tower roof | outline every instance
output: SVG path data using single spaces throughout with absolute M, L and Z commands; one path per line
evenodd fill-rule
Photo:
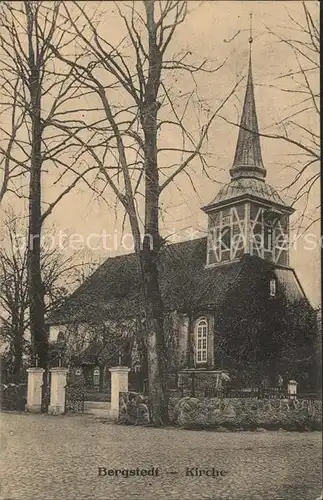
M 280 196 L 277 191 L 265 182 L 266 170 L 263 164 L 260 141 L 258 124 L 255 101 L 252 71 L 251 47 L 253 40 L 250 26 L 250 35 L 249 42 L 250 46 L 248 76 L 244 102 L 240 124 L 236 149 L 233 165 L 230 170 L 231 181 L 220 189 L 215 198 L 206 206 L 202 207 L 202 210 L 207 213 L 220 206 L 247 199 L 252 199 L 274 205 L 278 208 L 289 213 L 294 211 Z
M 220 206 L 226 205 L 247 199 L 252 199 L 255 201 L 262 202 L 277 207 L 285 212 L 292 213 L 294 210 L 284 201 L 276 190 L 262 179 L 250 177 L 242 177 L 240 178 L 232 179 L 230 183 L 224 185 L 218 192 L 214 199 L 206 206 L 201 209 L 207 213 Z
M 243 178 L 241 177 L 256 178 L 263 181 L 266 175 L 266 171 L 263 164 L 260 141 L 257 115 L 255 102 L 252 70 L 251 47 L 253 40 L 251 34 L 249 40 L 250 45 L 249 56 L 249 64 L 246 90 L 239 131 L 236 149 L 233 165 L 230 171 L 232 179 Z

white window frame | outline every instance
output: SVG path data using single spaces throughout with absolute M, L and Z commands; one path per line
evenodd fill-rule
M 270 293 L 270 297 L 274 297 L 276 296 L 277 288 L 276 279 L 274 278 L 272 278 L 269 283 Z
M 195 341 L 196 345 L 195 350 L 195 360 L 196 364 L 202 364 L 207 363 L 208 349 L 208 323 L 207 318 L 201 317 L 196 321 L 195 330 Z

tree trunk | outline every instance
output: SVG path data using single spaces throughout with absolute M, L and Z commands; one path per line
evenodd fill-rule
M 168 409 L 167 378 L 165 348 L 164 333 L 163 308 L 158 279 L 157 256 L 156 252 L 147 248 L 147 240 L 142 253 L 145 287 L 145 303 L 147 343 L 148 376 L 149 398 L 152 419 L 155 425 L 158 426 L 168 423 Z
M 16 332 L 13 348 L 14 359 L 12 376 L 14 384 L 15 383 L 17 383 L 21 382 L 22 362 L 22 345 L 23 335 L 20 334 L 20 332 Z
M 33 12 L 33 6 L 27 3 L 25 4 L 28 22 L 27 34 L 28 32 L 29 68 L 30 112 L 31 124 L 31 148 L 29 194 L 29 223 L 28 246 L 28 282 L 31 335 L 35 354 L 39 356 L 39 366 L 46 369 L 48 358 L 48 344 L 47 333 L 45 329 L 45 316 L 44 291 L 41 273 L 41 231 L 42 227 L 41 206 L 41 180 L 42 158 L 41 152 L 42 136 L 41 109 L 41 73 L 40 68 L 42 63 L 40 54 L 37 51 L 37 44 L 35 53 L 33 45 L 33 33 L 35 20 Z
M 145 231 L 143 247 L 141 254 L 141 267 L 143 275 L 144 286 L 147 341 L 149 400 L 153 422 L 157 426 L 168 423 L 168 405 L 166 367 L 163 304 L 159 285 L 158 262 L 161 240 L 159 232 L 159 176 L 157 160 L 157 115 L 158 109 L 157 96 L 160 83 L 162 58 L 157 45 L 156 32 L 156 24 L 154 20 L 154 1 L 149 1 L 145 3 L 147 18 L 147 24 L 149 36 L 149 65 L 144 100 L 141 112 L 141 120 L 145 138 Z
M 103 392 L 104 382 L 105 367 L 104 364 L 100 364 L 99 367 L 100 371 L 99 380 L 99 392 L 101 393 Z

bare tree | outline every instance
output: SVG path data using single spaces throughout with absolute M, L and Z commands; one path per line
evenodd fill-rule
M 6 127 L 0 126 L 0 130 L 4 138 L 0 147 L 0 172 L 1 176 L 0 181 L 0 206 L 6 193 L 11 192 L 18 196 L 21 196 L 19 190 L 15 184 L 15 181 L 26 173 L 26 166 L 19 162 L 12 162 L 11 160 L 13 152 L 15 139 L 20 129 L 23 125 L 25 114 L 25 110 L 18 107 L 16 90 L 19 85 L 19 76 L 17 76 L 17 80 L 13 87 L 13 98 L 11 104 L 11 121 L 9 129 Z M 0 116 L 5 114 L 8 110 L 5 108 L 1 108 Z
M 64 196 L 70 192 L 80 179 L 84 179 L 91 168 L 80 169 L 80 146 L 68 135 L 54 127 L 53 123 L 62 119 L 81 129 L 84 124 L 76 117 L 75 108 L 79 114 L 80 85 L 76 82 L 69 67 L 56 60 L 51 46 L 55 46 L 58 50 L 68 50 L 74 43 L 68 24 L 60 15 L 61 5 L 59 1 L 50 3 L 33 1 L 22 2 L 2 2 L 0 7 L 1 25 L 0 43 L 1 65 L 0 81 L 2 92 L 1 109 L 3 124 L 9 122 L 8 128 L 4 125 L 2 131 L 7 139 L 0 151 L 4 165 L 4 178 L 3 191 L 8 190 L 9 182 L 20 170 L 28 175 L 28 184 L 21 194 L 29 199 L 29 217 L 28 256 L 27 260 L 29 291 L 30 326 L 35 352 L 40 358 L 40 366 L 46 367 L 48 346 L 44 318 L 46 309 L 44 299 L 45 291 L 41 270 L 41 239 L 44 222 Z M 47 172 L 54 173 L 54 184 L 62 186 L 59 193 L 45 203 L 42 190 L 44 177 Z M 78 164 L 77 174 L 74 168 Z
M 7 239 L 7 247 L 5 250 L 3 240 L 1 245 L 0 256 L 0 306 L 1 310 L 0 317 L 0 322 L 1 336 L 9 348 L 9 354 L 12 360 L 12 376 L 14 381 L 20 381 L 21 374 L 23 353 L 26 348 L 26 340 L 24 336 L 26 329 L 26 315 L 28 307 L 28 295 L 26 269 L 27 259 L 27 253 L 22 244 L 21 237 L 17 229 L 17 221 L 14 219 L 8 220 L 5 229 L 5 239 Z
M 0 323 L 1 337 L 6 343 L 11 360 L 12 378 L 18 382 L 21 376 L 23 354 L 29 355 L 31 350 L 30 343 L 28 339 L 31 327 L 29 309 L 27 260 L 28 256 L 27 235 L 25 224 L 11 212 L 6 214 L 2 230 L 2 237 L 0 253 Z M 44 289 L 44 307 L 46 316 L 50 315 L 52 311 L 61 305 L 66 298 L 83 280 L 84 271 L 90 264 L 80 252 L 69 255 L 64 254 L 58 247 L 48 248 L 42 246 L 41 253 L 41 272 Z
M 289 145 L 287 166 L 294 172 L 290 181 L 282 190 L 290 194 L 293 199 L 293 205 L 302 212 L 298 220 L 298 230 L 306 230 L 321 219 L 318 213 L 319 205 L 311 214 L 308 210 L 308 206 L 315 188 L 319 184 L 321 155 L 320 146 L 320 108 L 319 103 L 320 49 L 319 14 L 319 2 L 310 2 L 302 1 L 303 17 L 301 21 L 291 14 L 287 6 L 288 25 L 283 26 L 281 32 L 277 30 L 273 31 L 270 27 L 266 26 L 266 30 L 271 36 L 274 42 L 285 45 L 290 51 L 289 63 L 291 68 L 288 72 L 278 76 L 275 82 L 268 85 L 291 99 L 286 99 L 287 105 L 281 111 L 282 116 L 271 125 L 266 132 L 258 133 L 262 137 L 278 141 L 282 141 Z M 241 127 L 240 124 L 221 116 L 224 120 L 231 124 Z
M 189 168 L 196 167 L 198 162 L 207 176 L 207 164 L 205 150 L 209 130 L 214 119 L 235 91 L 240 82 L 236 82 L 212 113 L 198 93 L 197 81 L 200 74 L 216 73 L 226 61 L 220 61 L 215 65 L 206 60 L 198 64 L 194 63 L 191 52 L 187 50 L 171 54 L 175 49 L 175 35 L 187 16 L 188 3 L 184 1 L 160 2 L 149 0 L 141 2 L 105 4 L 105 17 L 114 13 L 109 10 L 113 6 L 116 21 L 120 24 L 125 34 L 121 42 L 110 41 L 106 34 L 106 18 L 103 24 L 93 22 L 84 3 L 70 2 L 64 4 L 66 19 L 71 23 L 85 57 L 76 62 L 51 45 L 53 53 L 71 68 L 73 75 L 86 91 L 93 91 L 96 95 L 104 122 L 100 131 L 94 130 L 90 140 L 67 125 L 53 121 L 55 126 L 74 137 L 86 151 L 90 162 L 98 168 L 101 193 L 107 187 L 112 191 L 125 211 L 131 228 L 142 286 L 142 298 L 141 307 L 148 351 L 149 391 L 153 420 L 157 426 L 167 421 L 166 364 L 164 330 L 164 314 L 158 272 L 159 252 L 165 242 L 160 233 L 161 196 L 182 172 L 191 180 Z M 165 131 L 178 141 L 175 147 L 167 143 Z M 188 79 L 192 84 L 190 90 L 182 90 Z M 170 154 L 173 160 L 169 162 Z
M 301 207 L 302 213 L 299 224 L 301 229 L 307 229 L 321 219 L 317 211 L 311 214 L 307 213 L 308 204 L 314 188 L 319 183 L 321 154 L 320 147 L 320 110 L 319 97 L 320 52 L 319 11 L 319 2 L 308 2 L 302 1 L 303 20 L 299 21 L 288 12 L 288 15 L 294 35 L 287 37 L 267 29 L 275 39 L 289 48 L 295 63 L 295 68 L 277 78 L 282 83 L 279 87 L 281 91 L 286 94 L 292 93 L 297 98 L 295 104 L 287 110 L 285 115 L 277 125 L 279 132 L 275 134 L 269 134 L 270 137 L 282 140 L 292 145 L 298 153 L 298 161 L 294 163 L 295 174 L 292 180 L 284 189 L 293 193 L 295 207 Z

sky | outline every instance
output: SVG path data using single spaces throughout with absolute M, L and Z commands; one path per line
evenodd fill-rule
M 232 1 L 189 2 L 189 13 L 186 20 L 179 28 L 169 50 L 169 54 L 182 50 L 191 50 L 194 60 L 208 59 L 218 65 L 227 60 L 217 73 L 197 76 L 199 91 L 212 111 L 218 106 L 240 77 L 246 75 L 248 61 L 249 13 L 253 14 L 253 39 L 252 56 L 256 103 L 260 132 L 275 131 L 275 124 L 281 120 L 288 109 L 296 105 L 300 96 L 278 90 L 282 84 L 279 77 L 295 67 L 295 60 L 290 49 L 268 33 L 268 29 L 288 37 L 295 34 L 290 16 L 302 20 L 302 3 L 292 1 Z M 195 162 L 189 167 L 190 179 L 182 174 L 164 193 L 161 200 L 162 234 L 175 241 L 205 234 L 207 226 L 207 216 L 199 209 L 212 200 L 220 187 L 230 180 L 229 171 L 233 161 L 238 129 L 220 117 L 215 119 L 208 135 L 207 151 L 210 168 L 206 176 Z M 85 236 L 104 231 L 119 241 L 110 250 L 93 250 L 93 258 L 99 260 L 128 250 L 119 245 L 123 221 L 123 211 L 121 207 L 116 208 L 111 193 L 106 193 L 110 203 L 95 199 L 87 186 L 79 184 L 56 208 L 47 223 L 49 228 L 55 228 L 55 233 L 78 234 Z M 264 165 L 267 170 L 267 181 L 278 190 L 291 203 L 293 192 L 284 190 L 295 174 L 293 168 L 297 163 L 296 151 L 284 142 L 262 138 L 261 142 Z M 303 238 L 298 238 L 296 247 L 291 251 L 291 263 L 312 303 L 318 306 L 320 299 L 320 245 L 306 245 L 312 248 L 306 250 Z M 103 11 L 102 29 L 109 33 L 109 38 L 117 42 L 123 35 L 122 27 L 116 18 L 116 12 L 109 3 L 91 2 L 88 8 Z M 241 113 L 245 87 L 245 79 L 239 86 L 236 94 L 220 113 L 230 121 L 238 122 Z M 59 187 L 53 185 L 54 176 L 49 174 L 43 180 L 44 198 L 51 199 Z M 319 186 L 313 192 L 307 210 L 310 214 L 319 203 Z M 169 145 L 176 144 L 176 137 L 166 131 L 164 141 Z M 8 202 L 18 210 L 24 210 L 22 202 L 8 198 Z M 312 239 L 318 241 L 320 228 L 316 225 L 311 228 Z M 294 215 L 292 222 L 297 225 L 301 212 L 301 205 Z M 191 84 L 183 77 L 180 82 L 184 90 Z M 309 124 L 316 127 L 308 116 Z

